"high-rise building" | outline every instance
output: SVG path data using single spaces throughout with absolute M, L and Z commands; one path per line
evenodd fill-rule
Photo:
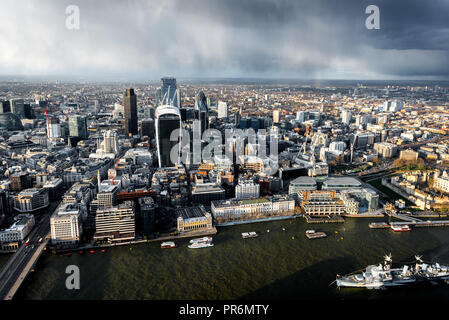
M 352 119 L 352 112 L 348 110 L 343 110 L 341 116 L 343 124 L 344 123 L 348 125 L 349 125 Z
M 124 128 L 125 134 L 130 135 L 136 135 L 138 132 L 138 126 L 137 121 L 138 123 L 137 112 L 137 99 L 133 89 L 131 88 L 126 90 L 124 96 Z
M 11 111 L 10 105 L 10 101 L 0 101 L 0 113 L 6 113 Z
M 205 94 L 201 90 L 196 97 L 195 106 L 195 113 L 196 117 L 194 117 L 200 121 L 201 129 L 201 134 L 207 129 L 209 128 L 209 115 L 207 101 Z
M 226 102 L 219 101 L 218 104 L 218 118 L 227 118 L 228 116 L 228 107 Z
M 17 99 L 10 99 L 10 111 L 15 114 L 21 118 L 25 118 L 24 102 L 23 99 L 15 98 Z
M 145 119 L 147 120 L 142 120 L 141 125 L 141 136 L 146 136 L 150 138 L 148 139 L 153 139 L 155 135 L 155 120 L 153 119 Z
M 69 117 L 69 134 L 71 137 L 75 137 L 81 139 L 87 139 L 88 137 L 87 122 L 86 117 L 77 115 L 74 115 Z
M 52 117 L 53 118 L 49 118 L 51 117 L 47 118 L 47 136 L 49 139 L 58 138 L 62 136 L 61 126 L 58 118 Z
M 157 106 L 168 105 L 176 107 L 181 109 L 180 97 L 180 93 L 178 89 L 177 90 L 177 85 L 176 78 L 167 77 L 163 77 L 161 80 L 161 88 L 162 89 L 158 90 L 156 99 L 157 101 Z
M 280 111 L 278 110 L 274 110 L 273 113 L 273 123 L 279 123 L 280 121 Z
M 155 205 L 154 200 L 150 197 L 142 197 L 144 198 L 139 198 L 138 202 L 140 207 L 140 218 L 141 228 L 144 234 L 148 235 L 154 232 L 155 224 Z
M 181 141 L 181 136 L 182 134 L 181 129 L 182 125 L 180 112 L 178 108 L 170 105 L 162 105 L 156 109 L 156 139 L 159 167 L 171 167 L 178 163 L 180 159 Z M 171 136 L 176 134 L 176 137 L 175 141 L 171 141 Z M 177 144 L 178 146 L 175 151 L 174 148 Z M 173 158 L 169 155 L 173 152 Z M 174 130 L 178 130 L 179 132 L 174 132 Z

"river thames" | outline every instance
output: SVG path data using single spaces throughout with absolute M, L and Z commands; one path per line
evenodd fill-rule
M 381 290 L 351 289 L 347 288 L 337 289 L 334 282 L 336 274 L 345 274 L 382 261 L 384 255 L 391 252 L 393 256 L 393 265 L 413 261 L 415 254 L 423 255 L 425 261 L 449 264 L 449 230 L 445 228 L 418 228 L 408 232 L 395 233 L 388 229 L 370 229 L 367 223 L 386 219 L 346 218 L 345 223 L 318 224 L 308 224 L 301 218 L 291 220 L 257 223 L 219 228 L 212 248 L 188 249 L 188 239 L 177 241 L 178 248 L 161 250 L 159 242 L 111 248 L 104 253 L 73 253 L 72 257 L 47 253 L 41 257 L 35 271 L 30 274 L 14 299 L 238 299 L 372 299 L 449 298 L 447 285 L 434 286 L 425 284 L 408 287 L 398 287 Z M 66 270 L 67 265 L 77 265 L 80 269 L 80 290 L 69 290 L 65 288 Z M 308 228 L 326 232 L 328 237 L 309 241 L 304 234 Z M 251 239 L 241 239 L 241 232 L 256 231 L 261 236 Z

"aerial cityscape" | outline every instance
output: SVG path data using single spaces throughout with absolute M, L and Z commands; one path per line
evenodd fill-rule
M 43 1 L 40 9 L 25 0 L 18 5 L 25 13 L 32 9 L 37 19 L 60 14 L 59 21 L 39 22 L 37 31 L 26 25 L 17 40 L 0 36 L 0 43 L 14 42 L 0 54 L 0 299 L 5 300 L 202 300 L 268 299 L 323 300 L 449 299 L 449 90 L 447 24 L 441 19 L 449 9 L 447 2 L 439 14 L 435 6 L 412 1 L 407 13 L 426 12 L 416 31 L 416 48 L 410 49 L 405 29 L 393 22 L 397 7 L 385 1 L 346 4 L 349 18 L 324 35 L 318 44 L 310 39 L 319 35 L 327 23 L 306 14 L 296 43 L 290 32 L 294 12 L 315 13 L 320 8 L 323 17 L 341 19 L 335 3 L 256 1 L 250 6 L 232 1 L 191 2 L 169 1 L 112 2 L 98 18 L 91 9 L 102 4 Z M 165 18 L 180 16 L 186 25 L 175 22 L 145 44 L 138 44 L 133 36 L 120 38 L 129 31 L 140 37 Z M 240 309 L 224 305 L 223 314 L 269 314 L 270 305 L 246 305 Z M 35 32 L 49 32 L 49 42 L 32 54 L 22 52 L 25 41 L 29 47 Z M 136 10 L 136 21 L 124 14 L 122 28 L 111 24 L 121 9 Z M 432 13 L 436 15 L 432 28 L 441 35 L 438 46 L 427 34 Z M 178 314 L 217 313 L 221 310 L 187 308 Z M 0 26 L 11 31 L 16 23 L 0 15 Z M 338 35 L 350 48 L 334 44 L 330 38 Z M 13 2 L 5 1 L 5 12 L 12 12 Z M 351 45 L 348 34 L 361 34 Z M 179 43 L 169 38 L 179 31 Z M 193 19 L 204 13 L 203 23 Z M 52 32 L 57 22 L 62 30 Z M 107 27 L 116 38 L 107 37 Z M 155 21 L 145 20 L 145 12 Z M 210 26 L 210 37 L 203 24 Z M 172 50 L 179 50 L 176 60 Z

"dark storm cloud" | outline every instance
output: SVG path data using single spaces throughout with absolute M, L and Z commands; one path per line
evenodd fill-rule
M 0 74 L 49 74 L 94 77 L 122 75 L 130 78 L 155 79 L 165 74 L 179 76 L 242 76 L 332 78 L 378 78 L 449 77 L 449 1 L 437 0 L 429 2 L 421 1 L 366 0 L 338 1 L 325 0 L 305 1 L 260 0 L 256 1 L 228 0 L 167 0 L 131 1 L 43 0 L 2 0 L 0 6 Z M 79 5 L 81 15 L 81 29 L 76 31 L 65 29 L 65 7 L 71 4 Z M 380 30 L 366 30 L 365 25 L 365 8 L 372 3 L 380 7 Z

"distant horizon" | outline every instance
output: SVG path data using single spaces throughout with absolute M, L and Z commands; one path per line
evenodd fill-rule
M 449 86 L 449 79 L 427 79 L 423 78 L 419 79 L 345 79 L 332 78 L 322 79 L 305 78 L 283 77 L 225 77 L 221 76 L 197 77 L 178 77 L 175 75 L 162 75 L 158 78 L 149 78 L 146 80 L 137 78 L 135 79 L 93 79 L 78 77 L 37 76 L 9 75 L 11 76 L 0 76 L 0 83 L 14 82 L 37 83 L 44 82 L 79 83 L 113 83 L 156 84 L 160 84 L 160 79 L 168 76 L 176 78 L 178 83 L 206 84 L 210 83 L 215 84 L 220 82 L 238 84 L 288 84 L 313 85 L 339 83 L 343 83 L 348 84 L 353 83 L 354 85 L 375 84 L 395 85 L 395 83 L 406 85 L 409 83 L 425 85 L 427 82 L 433 85 L 444 84 Z

